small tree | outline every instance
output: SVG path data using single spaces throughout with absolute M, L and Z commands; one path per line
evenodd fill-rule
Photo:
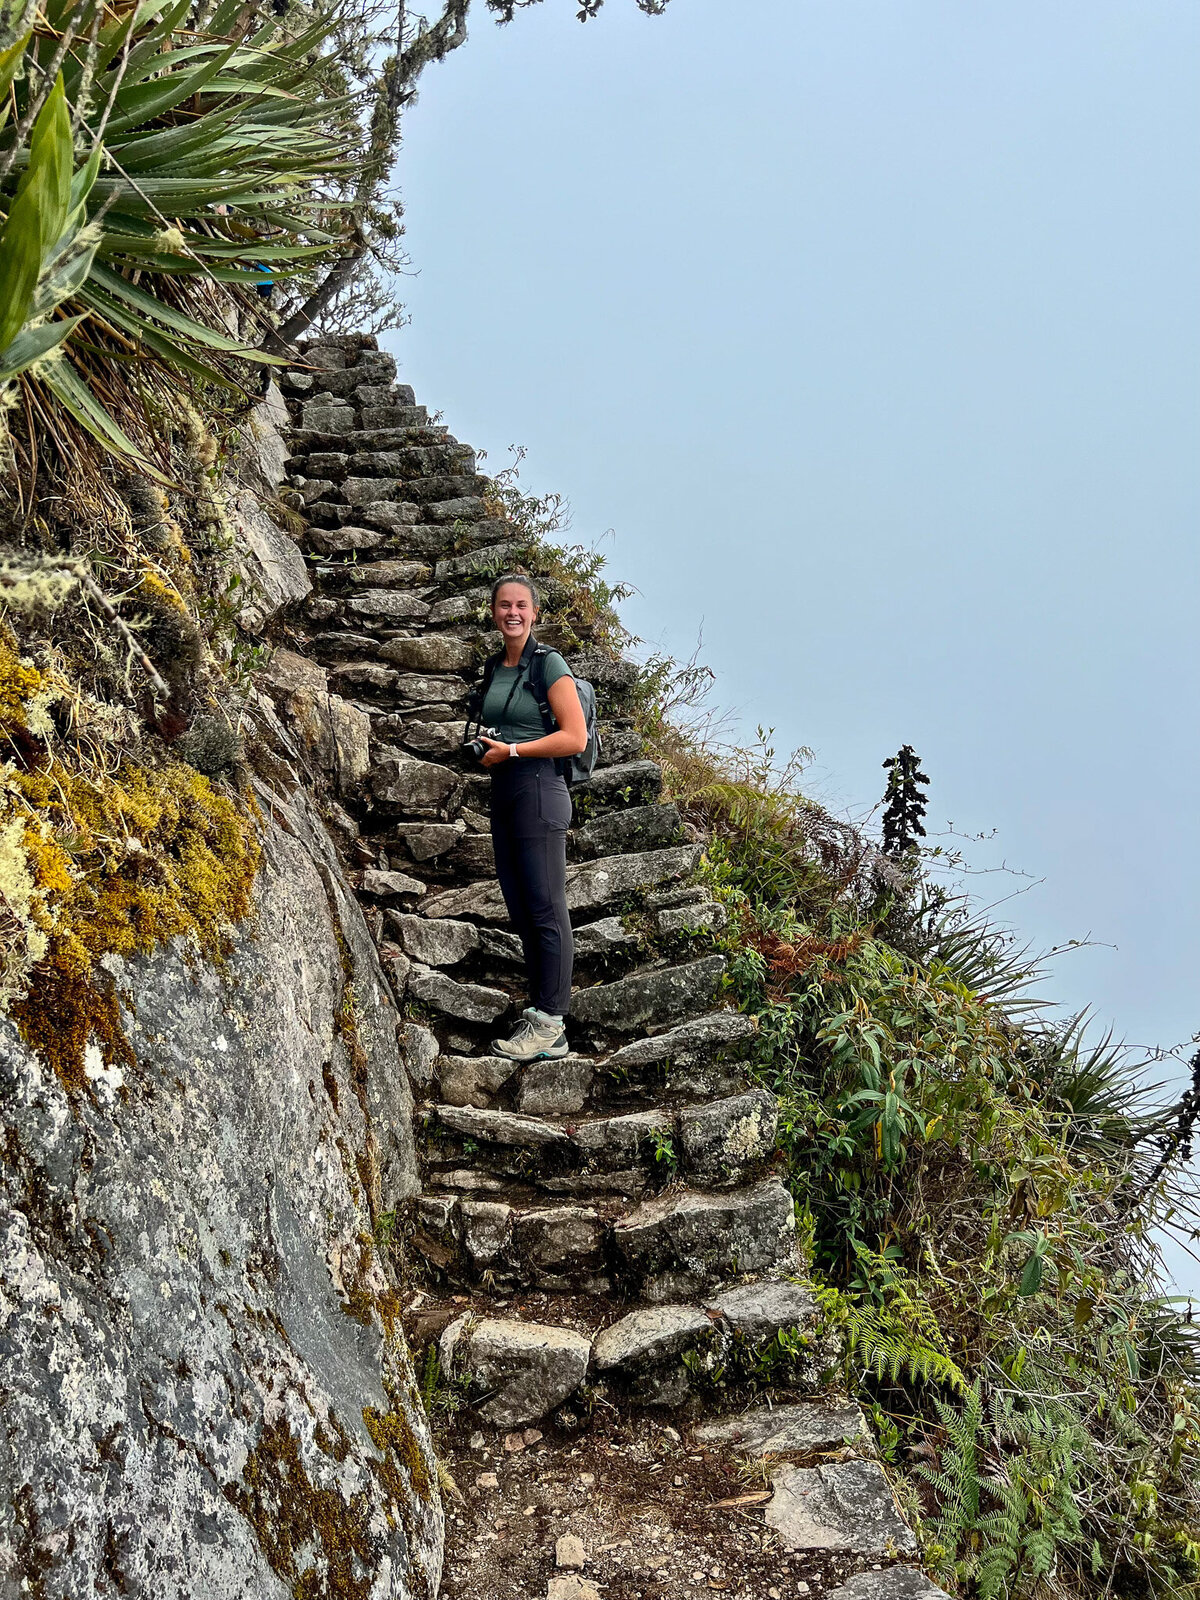
M 918 839 L 924 837 L 926 832 L 923 821 L 929 799 L 921 790 L 930 783 L 928 778 L 920 769 L 920 760 L 912 746 L 905 744 L 896 755 L 885 760 L 882 765 L 889 773 L 885 796 L 885 810 L 883 820 L 883 852 L 894 860 L 914 866 L 919 847 Z

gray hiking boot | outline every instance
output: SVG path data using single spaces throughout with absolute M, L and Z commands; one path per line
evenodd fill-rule
M 568 1055 L 569 1049 L 561 1017 L 555 1017 L 529 1006 L 522 1014 L 522 1020 L 509 1040 L 494 1040 L 492 1047 L 495 1053 L 520 1062 L 529 1062 L 544 1058 L 558 1059 Z

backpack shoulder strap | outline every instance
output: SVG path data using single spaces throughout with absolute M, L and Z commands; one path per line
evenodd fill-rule
M 468 697 L 465 731 L 469 732 L 472 721 L 476 723 L 477 727 L 481 724 L 483 705 L 495 673 L 503 658 L 503 649 L 489 656 L 484 662 L 481 679 L 471 690 Z
M 531 654 L 528 686 L 536 701 L 545 732 L 551 733 L 557 730 L 557 723 L 548 701 L 548 691 L 545 681 L 545 663 L 550 651 L 548 647 L 537 644 Z

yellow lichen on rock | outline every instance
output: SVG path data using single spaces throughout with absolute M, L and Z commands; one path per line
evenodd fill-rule
M 12 1015 L 25 1039 L 74 1088 L 83 1088 L 86 1045 L 95 1037 L 106 1061 L 130 1059 L 111 979 L 100 965 L 103 957 L 145 955 L 182 936 L 209 959 L 221 959 L 230 926 L 248 915 L 259 852 L 254 804 L 177 760 L 159 764 L 115 760 L 109 770 L 84 771 L 47 743 L 54 730 L 47 708 L 59 694 L 52 677 L 17 652 L 12 638 L 0 634 L 0 733 L 10 758 L 0 770 L 0 1010 Z M 157 579 L 163 604 L 184 608 Z
M 26 992 L 11 1009 L 23 1035 L 73 1087 L 83 1083 L 83 1055 L 90 1032 L 98 1032 L 106 1060 L 126 1055 L 111 985 L 99 965 L 101 957 L 147 955 L 176 937 L 184 937 L 209 959 L 221 959 L 230 927 L 250 914 L 252 885 L 259 858 L 254 816 L 200 773 L 177 761 L 156 769 L 129 762 L 114 776 L 88 778 L 59 768 L 9 772 L 9 803 L 21 803 L 42 827 L 26 829 L 24 845 L 46 913 L 48 948 L 29 976 Z

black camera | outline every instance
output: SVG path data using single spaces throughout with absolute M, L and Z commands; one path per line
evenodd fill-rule
M 465 747 L 475 761 L 481 761 L 486 752 L 488 747 L 479 736 L 467 742 Z M 477 732 L 492 739 L 499 740 L 499 733 L 493 727 L 481 727 Z

